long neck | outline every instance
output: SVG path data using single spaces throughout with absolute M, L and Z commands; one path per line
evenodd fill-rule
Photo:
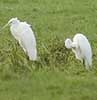
M 72 48 L 78 48 L 78 47 L 77 43 L 73 42 L 72 43 Z

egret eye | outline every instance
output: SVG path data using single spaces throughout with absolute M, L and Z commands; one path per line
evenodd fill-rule
M 12 24 L 12 20 L 11 22 L 8 24 Z

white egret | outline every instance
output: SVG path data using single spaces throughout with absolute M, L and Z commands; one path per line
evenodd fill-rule
M 31 28 L 30 25 L 25 22 L 21 22 L 18 18 L 13 18 L 9 20 L 7 24 L 3 27 L 3 30 L 6 26 L 10 25 L 10 29 L 11 33 L 15 39 L 19 42 L 20 46 L 22 47 L 24 51 L 29 57 L 29 59 L 34 61 L 37 60 L 37 55 L 36 40 L 34 34 L 34 33 Z
M 79 33 L 77 33 L 74 37 L 72 42 L 70 38 L 69 40 L 69 38 L 65 40 L 65 44 L 66 48 L 71 49 L 72 49 L 72 50 L 74 53 L 76 57 L 77 60 L 78 58 L 81 62 L 85 63 L 86 68 L 87 70 L 92 67 L 92 50 L 90 44 L 88 40 L 83 34 Z

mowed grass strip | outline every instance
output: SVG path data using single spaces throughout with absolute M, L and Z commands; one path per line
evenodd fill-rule
M 86 76 L 74 75 L 74 77 L 73 77 L 69 75 L 65 76 L 66 74 L 63 72 L 59 73 L 61 72 L 52 71 L 48 72 L 42 71 L 35 71 L 30 78 L 14 80 L 4 81 L 0 81 L 0 99 L 7 100 L 28 100 L 26 99 L 33 100 L 52 100 L 83 100 L 96 100 L 97 96 L 97 86 L 96 81 L 97 83 L 97 78 L 95 77 L 89 77 L 87 74 Z

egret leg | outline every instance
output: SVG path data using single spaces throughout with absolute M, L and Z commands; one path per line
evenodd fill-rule
M 82 62 L 85 67 L 85 60 L 83 58 Z
M 92 69 L 92 58 L 88 58 L 88 64 L 90 69 Z
M 83 61 L 85 62 L 85 66 L 86 70 L 89 70 L 89 66 L 87 60 Z

